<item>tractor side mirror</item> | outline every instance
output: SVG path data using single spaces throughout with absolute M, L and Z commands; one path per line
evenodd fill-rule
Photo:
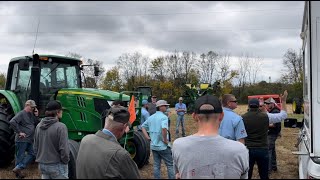
M 297 128 L 297 127 L 301 128 L 303 124 L 302 122 L 297 122 L 297 119 L 295 118 L 286 118 L 284 121 L 284 127 L 291 128 Z
M 23 59 L 19 60 L 19 66 L 18 64 L 19 70 L 24 71 L 29 71 L 29 59 L 25 58 L 27 59 Z
M 98 66 L 94 66 L 94 74 L 95 76 L 99 76 L 100 71 Z

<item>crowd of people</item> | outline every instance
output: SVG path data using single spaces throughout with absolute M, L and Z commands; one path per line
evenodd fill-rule
M 268 179 L 271 172 L 277 170 L 275 143 L 276 139 L 281 136 L 281 121 L 287 118 L 286 98 L 288 94 L 286 90 L 281 96 L 282 104 L 282 110 L 277 106 L 275 100 L 270 98 L 262 102 L 257 99 L 250 99 L 248 103 L 248 112 L 240 116 L 234 111 L 237 107 L 237 98 L 231 94 L 224 94 L 221 100 L 211 95 L 205 95 L 198 98 L 195 102 L 195 108 L 192 117 L 198 128 L 195 134 L 187 136 L 185 130 L 184 116 L 188 112 L 181 96 L 175 106 L 177 116 L 175 130 L 175 141 L 171 143 L 170 132 L 170 115 L 169 104 L 164 100 L 157 100 L 157 96 L 152 96 L 151 101 L 142 100 L 140 123 L 137 130 L 141 131 L 148 142 L 153 156 L 153 174 L 155 179 L 161 179 L 161 161 L 163 160 L 166 166 L 169 179 L 194 179 L 199 178 L 232 179 L 236 178 L 251 179 L 254 165 L 257 162 L 260 179 Z M 62 107 L 59 101 L 52 100 L 46 105 L 45 118 L 40 120 L 36 104 L 32 99 L 25 102 L 25 108 L 11 119 L 10 123 L 16 134 L 16 159 L 13 171 L 17 178 L 25 178 L 23 171 L 32 161 L 38 162 L 42 179 L 68 179 L 69 150 L 68 139 L 68 131 L 66 125 L 60 122 L 62 115 Z M 130 113 L 119 101 L 103 112 L 102 116 L 104 128 L 93 134 L 86 135 L 81 141 L 76 163 L 76 177 L 82 179 L 116 178 L 121 179 L 137 179 L 141 177 L 137 166 L 126 149 L 120 145 L 119 140 L 124 134 L 128 132 L 131 125 L 129 121 Z M 179 132 L 181 125 L 181 137 Z

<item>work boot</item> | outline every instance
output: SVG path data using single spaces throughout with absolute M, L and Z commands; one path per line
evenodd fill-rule
M 22 179 L 26 176 L 22 173 L 22 170 L 16 167 L 12 170 L 15 174 L 16 176 L 16 178 L 21 179 Z

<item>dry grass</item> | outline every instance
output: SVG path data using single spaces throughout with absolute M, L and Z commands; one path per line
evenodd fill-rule
M 278 166 L 278 171 L 270 175 L 270 179 L 298 179 L 298 160 L 297 156 L 292 155 L 290 151 L 295 151 L 294 145 L 297 137 L 295 133 L 299 130 L 297 129 L 282 128 L 282 137 L 276 141 L 277 160 Z M 153 179 L 153 160 L 151 155 L 149 164 L 144 166 L 140 171 L 141 177 L 144 179 Z M 197 128 L 190 115 L 187 115 L 185 120 L 186 126 L 186 134 L 190 135 L 196 132 Z M 37 166 L 36 164 L 31 164 L 25 172 L 27 174 L 27 178 L 34 179 L 39 179 L 40 177 Z M 14 179 L 15 177 L 11 171 L 13 168 L 13 163 L 11 166 L 5 169 L 0 169 L 0 179 Z M 172 135 L 173 142 L 175 138 L 174 136 L 175 122 L 176 116 L 173 112 L 171 119 L 171 126 L 170 131 Z M 239 114 L 243 114 L 246 112 L 247 106 L 245 105 L 239 105 L 235 111 Z M 166 166 L 162 163 L 161 173 L 163 178 L 165 179 L 169 177 L 167 177 Z M 259 179 L 259 174 L 258 176 L 256 165 L 255 166 L 253 175 L 253 179 Z M 289 104 L 288 114 L 292 113 L 291 107 Z M 171 111 L 174 112 L 174 110 Z

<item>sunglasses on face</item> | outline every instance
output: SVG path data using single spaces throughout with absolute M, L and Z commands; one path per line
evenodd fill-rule
M 237 100 L 233 100 L 235 101 L 228 101 L 231 102 L 237 103 Z

